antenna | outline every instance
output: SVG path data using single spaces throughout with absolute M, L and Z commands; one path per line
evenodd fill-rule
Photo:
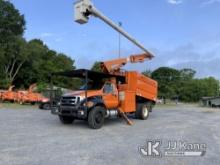
M 79 23 L 80 24 L 84 24 L 88 22 L 89 20 L 89 16 L 91 15 L 96 17 L 100 19 L 110 26 L 111 27 L 120 33 L 129 40 L 145 52 L 151 56 L 152 59 L 154 56 L 153 54 L 149 52 L 146 48 L 132 37 L 118 25 L 112 21 L 98 10 L 94 7 L 93 3 L 89 0 L 79 0 L 74 4 L 75 12 L 75 22 Z

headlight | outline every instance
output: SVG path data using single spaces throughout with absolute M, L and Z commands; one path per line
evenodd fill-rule
M 89 107 L 89 108 L 95 105 L 94 104 L 92 101 L 87 101 L 89 102 L 85 102 L 83 105 Z
M 86 98 L 83 96 L 79 96 L 79 102 L 80 102 Z

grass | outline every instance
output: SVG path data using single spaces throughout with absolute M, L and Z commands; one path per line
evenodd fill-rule
M 182 106 L 189 107 L 200 107 L 199 104 L 200 103 L 186 103 L 180 102 L 177 104 L 174 102 L 168 102 L 165 104 L 156 104 L 156 106 L 154 107 L 159 108 L 169 108 Z
M 17 103 L 0 103 L 0 109 L 5 108 L 20 109 L 29 108 L 33 108 L 37 107 L 37 105 L 33 105 L 35 106 L 27 104 L 23 105 L 21 105 Z

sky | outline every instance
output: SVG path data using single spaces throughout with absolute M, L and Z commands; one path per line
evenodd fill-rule
M 197 71 L 196 77 L 200 78 L 212 76 L 220 79 L 220 0 L 104 0 L 93 0 L 94 5 L 105 15 L 115 22 L 122 22 L 122 27 L 125 30 L 155 55 L 155 58 L 142 64 L 130 64 L 126 66 L 126 69 L 142 71 L 147 70 L 153 70 L 159 67 L 164 66 L 173 67 L 177 69 L 187 68 L 191 68 Z M 74 22 L 74 9 L 73 5 L 76 0 L 24 0 L 10 0 L 21 13 L 25 15 L 26 23 L 25 39 L 30 40 L 36 38 L 40 39 L 52 49 L 69 56 L 75 60 L 75 65 L 79 68 L 90 68 L 95 61 L 103 61 L 118 58 L 119 40 L 119 34 L 99 19 L 91 17 L 88 23 L 83 25 Z M 123 37 L 121 37 L 121 56 L 124 57 L 134 54 L 143 53 L 140 49 Z

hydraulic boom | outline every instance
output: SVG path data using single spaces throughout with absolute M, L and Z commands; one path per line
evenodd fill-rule
M 125 73 L 121 72 L 121 67 L 127 64 L 128 63 L 141 63 L 148 59 L 150 59 L 153 57 L 149 54 L 145 53 L 146 54 L 132 55 L 130 57 L 126 58 L 121 58 L 113 60 L 107 61 L 101 63 L 101 67 L 103 71 L 103 72 L 112 74 L 117 75 L 122 75 Z

